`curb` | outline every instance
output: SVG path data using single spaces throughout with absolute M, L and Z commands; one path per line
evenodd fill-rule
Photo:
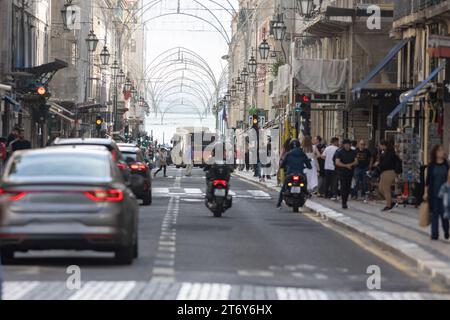
M 418 245 L 404 240 L 382 231 L 377 230 L 343 214 L 314 201 L 308 200 L 305 206 L 309 209 L 316 213 L 319 217 L 360 235 L 370 240 L 381 248 L 401 257 L 418 268 L 423 273 L 431 277 L 432 281 L 437 282 L 450 288 L 450 265 L 441 260 Z M 235 176 L 247 181 L 257 184 L 273 191 L 279 191 L 275 188 L 253 180 L 246 176 L 238 173 L 234 173 Z

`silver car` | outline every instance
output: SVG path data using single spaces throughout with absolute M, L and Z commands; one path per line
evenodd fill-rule
M 0 229 L 1 261 L 6 262 L 13 260 L 15 251 L 60 249 L 58 250 L 81 250 L 114 251 L 117 262 L 129 265 L 138 255 L 138 203 L 130 188 L 124 181 L 123 177 L 109 151 L 101 149 L 97 150 L 74 146 L 15 152 L 7 164 L 0 186 L 0 192 L 7 201 L 6 208 L 7 224 Z

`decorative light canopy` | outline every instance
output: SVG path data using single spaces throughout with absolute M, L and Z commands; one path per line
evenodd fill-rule
M 96 51 L 97 47 L 99 41 L 93 30 L 91 30 L 86 40 L 88 47 L 89 52 L 91 52 L 91 53 Z
M 101 62 L 103 66 L 107 66 L 109 64 L 110 54 L 106 46 L 105 45 L 100 55 Z
M 259 46 L 259 52 L 261 60 L 267 60 L 269 56 L 270 49 L 270 45 L 268 43 L 266 39 L 264 39 L 262 43 Z

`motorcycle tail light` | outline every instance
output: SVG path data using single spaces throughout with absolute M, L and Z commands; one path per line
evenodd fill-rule
M 213 186 L 216 187 L 220 185 L 220 186 L 227 187 L 227 181 L 225 180 L 214 180 L 213 182 Z
M 300 180 L 300 176 L 293 176 L 292 180 L 295 182 L 299 182 Z

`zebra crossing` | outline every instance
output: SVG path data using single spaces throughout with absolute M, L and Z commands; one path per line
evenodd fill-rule
M 191 198 L 204 197 L 205 193 L 203 189 L 197 188 L 179 188 L 171 187 L 173 188 L 164 187 L 159 188 L 152 188 L 153 197 L 156 198 L 172 197 L 176 196 L 178 197 Z M 230 190 L 229 194 L 235 198 L 251 199 L 260 200 L 269 200 L 273 197 L 268 193 L 264 191 L 260 190 L 253 190 Z
M 421 292 L 394 292 L 372 291 L 336 291 L 289 287 L 281 287 L 216 283 L 202 283 L 155 281 L 144 282 L 136 281 L 92 281 L 86 282 L 77 290 L 69 290 L 65 282 L 43 282 L 32 281 L 28 282 L 5 282 L 3 299 L 8 300 L 350 300 L 450 300 L 450 295 Z

